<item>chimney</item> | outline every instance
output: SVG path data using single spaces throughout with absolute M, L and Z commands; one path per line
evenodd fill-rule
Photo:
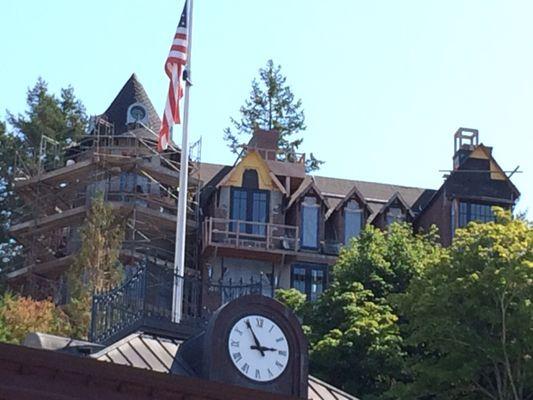
M 277 160 L 279 132 L 273 130 L 269 131 L 260 129 L 255 129 L 253 134 L 247 146 L 248 150 L 255 150 L 259 152 L 263 158 L 270 160 Z
M 478 145 L 479 141 L 479 132 L 477 129 L 465 128 L 460 127 L 455 133 L 454 136 L 454 147 L 453 166 L 453 170 L 457 170 L 462 163 Z

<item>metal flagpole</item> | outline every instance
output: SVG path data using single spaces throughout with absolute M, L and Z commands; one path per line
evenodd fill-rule
M 177 210 L 174 271 L 173 299 L 172 316 L 172 322 L 179 323 L 182 318 L 183 288 L 184 286 L 185 266 L 186 222 L 187 209 L 188 169 L 189 154 L 188 139 L 189 97 L 191 70 L 192 25 L 193 0 L 187 0 L 187 57 L 186 74 L 184 94 L 184 109 L 181 148 L 179 186 L 179 192 Z

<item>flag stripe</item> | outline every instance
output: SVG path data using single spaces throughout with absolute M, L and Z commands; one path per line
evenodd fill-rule
M 187 61 L 188 46 L 187 17 L 187 2 L 186 2 L 167 58 L 165 64 L 165 71 L 169 79 L 169 85 L 167 98 L 159 132 L 158 145 L 158 150 L 161 151 L 165 150 L 170 142 L 170 130 L 173 125 L 180 123 L 179 101 L 183 96 L 182 80 L 183 68 Z

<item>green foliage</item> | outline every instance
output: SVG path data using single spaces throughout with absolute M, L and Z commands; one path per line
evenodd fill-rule
M 292 288 L 290 289 L 280 289 L 276 290 L 275 295 L 275 299 L 279 301 L 292 310 L 298 315 L 301 316 L 304 308 L 308 303 L 306 301 L 306 295 L 296 289 Z
M 27 90 L 27 100 L 28 110 L 23 114 L 14 115 L 8 111 L 8 123 L 13 126 L 17 134 L 24 139 L 29 146 L 35 149 L 39 148 L 42 134 L 61 143 L 67 144 L 78 139 L 85 131 L 87 124 L 87 118 L 84 105 L 75 97 L 73 87 L 62 88 L 59 99 L 54 95 L 49 93 L 47 83 L 40 77 L 33 88 Z
M 272 60 L 268 60 L 266 67 L 259 70 L 259 81 L 255 79 L 252 82 L 252 89 L 249 97 L 240 109 L 241 116 L 240 120 L 230 118 L 233 129 L 229 127 L 224 130 L 224 138 L 233 152 L 238 154 L 243 143 L 242 136 L 250 136 L 256 129 L 275 130 L 280 134 L 278 144 L 279 148 L 286 154 L 291 154 L 302 144 L 303 138 L 297 138 L 293 136 L 306 129 L 301 100 L 296 100 L 289 86 L 285 84 L 286 78 L 281 73 L 281 66 L 275 66 Z M 310 171 L 317 170 L 323 162 L 317 159 L 311 154 L 307 162 L 306 169 Z
M 391 294 L 405 291 L 411 279 L 419 274 L 429 265 L 436 263 L 442 255 L 442 249 L 437 243 L 438 238 L 434 229 L 424 235 L 415 235 L 411 225 L 404 223 L 396 223 L 391 225 L 386 232 L 369 225 L 365 228 L 357 239 L 352 241 L 351 245 L 344 247 L 334 269 L 335 279 L 344 285 L 349 285 L 353 282 L 360 282 L 364 288 L 371 291 L 376 298 L 384 298 Z
M 19 138 L 7 132 L 5 124 L 0 121 L 0 276 L 7 272 L 7 268 L 16 260 L 20 252 L 20 248 L 9 235 L 8 231 L 12 218 L 15 216 L 16 210 L 20 205 L 20 200 L 17 195 L 13 192 L 12 187 L 14 179 L 14 174 L 15 154 L 22 145 Z
M 312 303 L 303 303 L 303 298 L 290 291 L 278 291 L 278 298 L 302 316 L 311 345 L 311 371 L 318 377 L 364 399 L 378 398 L 399 380 L 404 379 L 403 358 L 405 351 L 401 334 L 398 314 L 389 300 L 390 295 L 403 292 L 413 278 L 419 276 L 428 267 L 435 264 L 443 255 L 443 250 L 437 243 L 437 237 L 434 231 L 424 235 L 415 235 L 408 224 L 394 224 L 385 232 L 368 225 L 360 236 L 343 249 L 337 262 L 333 269 L 332 280 L 329 287 L 317 301 Z
M 67 336 L 70 334 L 70 325 L 67 316 L 49 300 L 36 301 L 30 298 L 13 295 L 6 291 L 0 298 L 0 341 L 19 344 L 23 341 L 27 334 L 33 332 L 39 332 Z
M 69 316 L 73 329 L 73 336 L 79 338 L 86 338 L 88 334 L 90 319 L 92 295 L 95 290 L 102 290 L 115 286 L 123 280 L 123 268 L 119 261 L 119 255 L 124 237 L 124 227 L 121 219 L 109 205 L 105 204 L 102 196 L 98 195 L 94 198 L 86 221 L 80 232 L 82 245 L 74 263 L 67 273 L 67 279 L 69 291 L 69 302 L 64 309 Z
M 395 397 L 405 399 L 477 399 L 518 400 L 533 398 L 533 230 L 526 222 L 510 218 L 510 214 L 496 208 L 497 221 L 489 223 L 471 223 L 464 229 L 458 230 L 448 256 L 413 281 L 406 294 L 397 296 L 399 307 L 410 323 L 406 327 L 408 342 L 413 347 L 409 358 L 411 381 L 396 388 L 392 393 Z
M 397 317 L 389 305 L 375 299 L 371 291 L 364 289 L 361 283 L 355 282 L 348 284 L 335 280 L 330 287 L 313 307 L 313 313 L 307 321 L 311 328 L 311 371 L 320 378 L 349 392 L 360 395 L 364 394 L 363 399 L 373 398 L 389 388 L 392 380 L 400 376 L 401 370 L 402 342 L 397 324 Z

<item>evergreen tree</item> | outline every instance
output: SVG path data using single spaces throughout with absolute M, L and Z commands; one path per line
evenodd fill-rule
M 296 100 L 290 88 L 286 83 L 286 78 L 281 73 L 281 66 L 275 66 L 272 60 L 269 60 L 265 68 L 259 69 L 259 82 L 256 78 L 252 82 L 252 89 L 249 97 L 240 109 L 241 116 L 239 120 L 231 118 L 232 128 L 228 127 L 224 132 L 224 139 L 232 151 L 237 154 L 240 152 L 240 147 L 246 143 L 242 142 L 244 136 L 250 136 L 255 129 L 276 130 L 279 134 L 278 147 L 287 155 L 295 152 L 303 142 L 303 138 L 294 136 L 306 129 L 304 114 L 301 100 Z M 318 170 L 323 161 L 316 159 L 312 153 L 306 161 L 306 171 Z
M 16 154 L 21 147 L 20 139 L 14 135 L 10 135 L 7 131 L 4 123 L 0 121 L 0 276 L 3 277 L 10 267 L 17 261 L 21 251 L 20 247 L 10 236 L 8 230 L 12 220 L 16 215 L 17 209 L 20 205 L 20 200 L 13 191 L 14 169 Z M 0 278 L 0 288 L 2 282 Z
M 92 293 L 96 290 L 108 289 L 120 283 L 123 278 L 123 268 L 119 261 L 119 255 L 124 236 L 124 225 L 122 220 L 116 215 L 111 207 L 105 203 L 102 195 L 97 195 L 93 200 L 88 216 L 80 232 L 81 240 L 81 249 L 77 255 L 74 263 L 67 273 L 67 282 L 69 293 L 69 304 L 64 308 L 71 321 L 73 337 L 86 338 L 88 334 L 91 312 Z
M 88 121 L 84 107 L 80 100 L 76 99 L 73 88 L 69 87 L 62 89 L 59 98 L 49 92 L 47 83 L 40 77 L 33 88 L 27 90 L 27 104 L 28 108 L 24 114 L 14 115 L 8 111 L 8 122 L 15 129 L 15 133 L 23 139 L 30 148 L 35 149 L 32 156 L 35 156 L 40 144 L 43 135 L 62 144 L 68 144 L 79 139 L 85 131 Z

